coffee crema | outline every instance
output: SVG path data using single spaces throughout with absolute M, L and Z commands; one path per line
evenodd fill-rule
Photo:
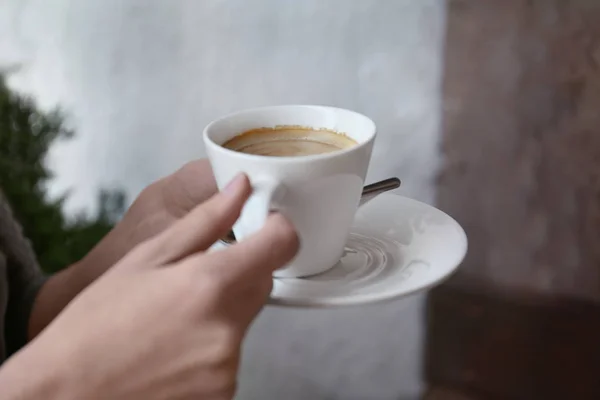
M 278 157 L 292 157 L 322 154 L 341 150 L 356 146 L 357 142 L 344 134 L 324 129 L 316 129 L 299 126 L 279 126 L 272 128 L 260 128 L 247 131 L 229 140 L 223 144 L 225 148 L 247 154 Z

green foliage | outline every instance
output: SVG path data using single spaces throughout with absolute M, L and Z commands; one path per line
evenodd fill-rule
M 9 201 L 17 218 L 21 222 L 25 234 L 31 241 L 41 266 L 48 272 L 55 272 L 82 258 L 101 238 L 109 232 L 115 222 L 124 211 L 126 201 L 123 192 L 101 190 L 98 196 L 99 210 L 94 216 L 81 215 L 73 220 L 66 218 L 63 212 L 63 204 L 66 198 L 52 200 L 47 197 L 46 189 L 52 174 L 45 164 L 45 159 L 51 145 L 60 139 L 69 139 L 73 134 L 63 126 L 59 112 L 45 113 L 38 110 L 32 100 L 11 92 L 0 74 L 0 187 Z

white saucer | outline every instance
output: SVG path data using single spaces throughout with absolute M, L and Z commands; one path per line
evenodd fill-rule
M 438 284 L 453 273 L 462 261 L 467 252 L 467 237 L 461 226 L 453 219 L 438 209 L 418 201 L 392 194 L 383 194 L 359 208 L 347 245 L 345 254 L 335 267 L 324 273 L 306 278 L 274 278 L 274 285 L 269 304 L 296 307 L 325 307 L 355 305 L 385 301 L 415 293 Z

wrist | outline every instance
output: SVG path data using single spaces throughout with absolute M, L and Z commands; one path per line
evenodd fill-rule
M 136 245 L 135 237 L 137 233 L 137 221 L 128 214 L 126 214 L 121 221 L 116 224 L 87 254 L 72 269 L 76 269 L 76 275 L 82 275 L 88 280 L 88 284 L 94 281 L 114 265 Z
M 74 400 L 84 398 L 76 392 L 74 379 L 70 379 L 68 371 L 64 368 L 66 364 L 63 360 L 54 361 L 50 358 L 37 354 L 31 348 L 27 347 L 8 360 L 0 369 L 0 400 Z

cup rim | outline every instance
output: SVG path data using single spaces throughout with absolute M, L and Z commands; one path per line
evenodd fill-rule
M 330 159 L 336 157 L 356 151 L 370 145 L 374 140 L 376 136 L 376 126 L 373 120 L 365 115 L 352 110 L 336 107 L 320 105 L 298 104 L 283 105 L 267 106 L 249 108 L 229 113 L 214 120 L 207 125 L 203 131 L 203 137 L 205 146 L 210 146 L 213 150 L 221 153 L 225 155 L 234 155 L 239 158 L 249 160 L 256 161 L 260 160 L 264 162 L 279 163 L 295 163 L 306 162 Z M 264 111 L 274 110 L 282 108 L 292 108 L 294 107 L 310 107 L 337 110 L 353 114 L 358 117 L 366 120 L 370 127 L 370 137 L 366 140 L 354 146 L 348 148 L 327 153 L 299 156 L 290 156 L 276 157 L 244 153 L 228 149 L 217 143 L 210 137 L 209 132 L 213 126 L 225 120 L 240 114 Z

